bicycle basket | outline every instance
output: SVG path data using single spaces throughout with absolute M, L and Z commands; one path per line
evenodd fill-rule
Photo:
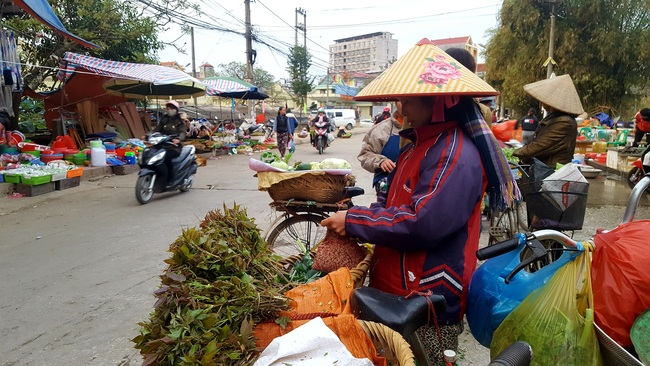
M 545 229 L 564 230 L 580 230 L 583 226 L 587 203 L 589 183 L 569 181 L 551 180 L 544 180 L 525 183 L 522 183 L 528 219 L 528 226 L 535 230 Z
M 344 189 L 348 180 L 346 176 L 318 173 L 306 173 L 294 175 L 286 179 L 282 179 L 270 185 L 267 190 L 271 198 L 275 201 L 286 201 L 290 200 L 307 201 L 314 201 L 324 203 L 335 203 L 345 198 L 344 195 Z M 285 175 L 291 173 L 283 173 L 267 172 L 265 173 L 258 173 L 258 178 L 271 174 Z

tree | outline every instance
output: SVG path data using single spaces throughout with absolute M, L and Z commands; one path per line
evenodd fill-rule
M 39 67 L 24 67 L 23 74 L 26 84 L 34 89 L 42 86 L 45 79 L 54 76 L 59 65 L 58 57 L 69 51 L 117 61 L 140 62 L 152 63 L 157 61 L 155 54 L 165 45 L 158 38 L 157 33 L 171 21 L 171 16 L 165 15 L 190 7 L 186 0 L 175 1 L 163 0 L 154 0 L 150 3 L 166 9 L 166 14 L 147 15 L 128 1 L 112 0 L 49 0 L 50 4 L 59 18 L 69 31 L 103 48 L 97 49 L 89 49 L 60 36 L 37 20 L 28 15 L 8 20 L 7 24 L 21 35 L 41 35 L 40 42 L 35 42 L 29 38 L 21 43 L 22 60 L 29 64 L 50 67 L 50 69 Z
M 306 103 L 306 96 L 312 91 L 314 84 L 315 77 L 310 77 L 308 72 L 311 65 L 311 56 L 305 47 L 299 46 L 295 46 L 290 49 L 287 70 L 290 76 L 295 101 L 299 106 L 302 109 Z
M 571 74 L 586 111 L 604 105 L 620 109 L 626 104 L 626 95 L 645 87 L 650 79 L 650 50 L 646 49 L 650 41 L 650 11 L 645 0 L 564 0 L 555 5 L 556 11 L 555 48 L 554 59 L 558 64 L 553 68 L 556 74 Z M 522 85 L 546 78 L 546 69 L 542 65 L 547 58 L 550 28 L 550 3 L 544 0 L 505 0 L 500 11 L 500 23 L 498 28 L 490 30 L 491 36 L 486 48 L 487 81 L 501 91 L 502 100 L 521 114 L 530 106 L 535 106 L 536 102 L 525 95 Z
M 232 77 L 244 80 L 247 74 L 246 67 L 246 63 L 234 61 L 227 64 L 220 64 L 217 74 L 220 76 Z M 267 71 L 259 67 L 253 67 L 253 82 L 252 84 L 263 90 L 270 90 L 275 82 L 275 77 Z

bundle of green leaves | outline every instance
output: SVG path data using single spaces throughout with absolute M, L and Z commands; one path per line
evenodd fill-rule
M 186 229 L 170 247 L 171 257 L 164 261 L 169 265 L 161 277 L 161 287 L 154 293 L 157 299 L 154 310 L 147 321 L 140 323 L 140 335 L 132 340 L 144 358 L 144 365 L 251 365 L 258 355 L 252 335 L 253 324 L 262 320 L 277 318 L 280 311 L 288 308 L 288 300 L 283 296 L 286 279 L 276 257 L 266 245 L 253 219 L 248 218 L 245 210 L 236 205 L 221 211 L 210 211 L 198 228 Z

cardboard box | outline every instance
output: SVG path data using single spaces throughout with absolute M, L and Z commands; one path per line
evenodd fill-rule
M 63 190 L 79 186 L 80 185 L 81 177 L 75 177 L 71 178 L 68 178 L 54 182 L 55 184 L 55 189 L 58 190 Z
M 35 185 L 17 184 L 15 192 L 31 197 L 40 195 L 48 193 L 55 191 L 55 182 L 50 182 L 43 184 L 39 185 Z

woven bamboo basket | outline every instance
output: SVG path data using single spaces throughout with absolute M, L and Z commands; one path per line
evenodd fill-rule
M 344 190 L 347 180 L 346 176 L 341 175 L 321 174 L 313 174 L 305 173 L 293 178 L 283 180 L 270 186 L 268 190 L 270 197 L 275 201 L 286 201 L 290 200 L 307 201 L 313 201 L 325 203 L 335 203 L 344 199 Z
M 389 365 L 406 366 L 416 366 L 415 358 L 410 346 L 400 334 L 386 326 L 378 323 L 360 320 L 358 321 L 364 331 L 372 341 L 379 356 L 385 357 Z
M 372 252 L 364 247 L 366 254 L 364 258 L 358 265 L 351 269 L 350 268 L 350 273 L 353 280 L 354 288 L 358 288 L 363 286 L 372 262 Z M 292 266 L 302 259 L 302 255 L 296 255 L 281 259 L 279 262 L 288 272 Z M 310 251 L 312 257 L 316 252 L 316 247 Z

